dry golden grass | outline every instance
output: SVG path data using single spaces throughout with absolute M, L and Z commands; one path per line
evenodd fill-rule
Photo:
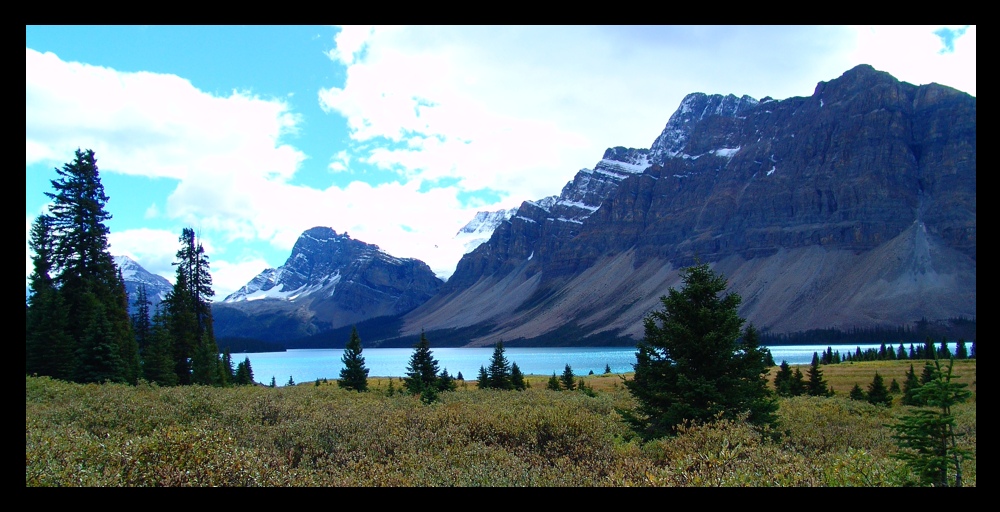
M 863 389 L 867 389 L 868 384 L 872 382 L 876 371 L 882 376 L 887 388 L 894 378 L 901 387 L 912 363 L 918 378 L 927 360 L 894 360 L 892 361 L 875 361 L 851 362 L 827 365 L 820 365 L 823 377 L 836 394 L 847 395 L 856 383 Z M 955 361 L 954 374 L 959 377 L 956 382 L 968 384 L 968 389 L 974 393 L 976 389 L 976 359 L 971 359 Z M 792 365 L 793 370 L 797 367 L 808 379 L 808 370 L 811 365 Z M 771 370 L 769 377 L 772 381 L 779 369 L 776 365 Z

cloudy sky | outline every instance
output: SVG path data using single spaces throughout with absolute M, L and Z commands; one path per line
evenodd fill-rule
M 422 259 L 443 279 L 451 275 L 462 252 L 452 237 L 478 211 L 506 208 L 554 194 L 581 168 L 592 168 L 608 146 L 649 147 L 686 94 L 696 92 L 782 98 L 811 95 L 817 83 L 833 79 L 862 62 L 914 84 L 936 82 L 976 95 L 976 26 L 871 27 L 805 26 L 428 27 L 26 26 L 26 234 L 35 215 L 45 212 L 55 169 L 72 160 L 76 148 L 94 149 L 108 201 L 111 249 L 170 279 L 181 228 L 195 228 L 209 253 L 217 299 L 223 298 L 266 268 L 284 264 L 297 237 L 311 226 L 328 226 L 398 256 Z M 26 276 L 32 270 L 26 241 Z

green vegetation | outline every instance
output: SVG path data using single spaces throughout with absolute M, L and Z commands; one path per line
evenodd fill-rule
M 798 396 L 778 399 L 775 430 L 755 428 L 740 417 L 708 423 L 684 423 L 674 436 L 642 443 L 615 411 L 633 409 L 638 404 L 621 382 L 632 375 L 597 375 L 584 378 L 595 396 L 546 390 L 547 376 L 526 376 L 530 386 L 520 393 L 459 387 L 430 405 L 407 393 L 385 394 L 396 379 L 371 378 L 367 394 L 332 385 L 281 387 L 250 386 L 216 387 L 70 383 L 41 377 L 26 377 L 26 486 L 720 486 L 905 486 L 920 482 L 906 462 L 893 456 L 900 451 L 890 426 L 916 409 L 898 404 L 888 408 L 846 398 L 855 381 L 870 382 L 876 370 L 887 378 L 906 374 L 908 362 L 829 366 L 824 375 L 838 394 L 833 397 Z M 976 408 L 974 400 L 952 405 L 956 448 L 976 453 Z M 961 485 L 977 486 L 976 459 L 964 460 Z M 955 365 L 955 374 L 974 376 L 974 361 Z
M 344 368 L 340 370 L 340 378 L 337 383 L 341 388 L 350 389 L 360 392 L 367 391 L 367 378 L 369 373 L 369 369 L 365 367 L 365 360 L 362 354 L 362 346 L 360 337 L 355 326 L 351 332 L 350 338 L 346 345 L 342 358 Z
M 681 270 L 684 287 L 681 291 L 673 289 L 661 301 L 663 308 L 650 314 L 645 320 L 645 338 L 639 342 L 634 379 L 624 383 L 639 403 L 635 411 L 622 411 L 625 418 L 641 436 L 647 439 L 676 434 L 679 427 L 689 422 L 705 422 L 739 418 L 754 425 L 767 427 L 774 425 L 777 405 L 767 379 L 771 358 L 767 349 L 760 347 L 756 330 L 750 325 L 743 331 L 744 320 L 736 314 L 742 298 L 736 294 L 721 295 L 727 287 L 726 278 L 715 274 L 705 263 Z
M 959 446 L 959 438 L 966 434 L 958 432 L 953 409 L 956 405 L 966 402 L 972 395 L 965 383 L 952 382 L 956 377 L 953 373 L 954 359 L 951 359 L 945 371 L 938 360 L 934 360 L 934 368 L 931 378 L 917 390 L 920 403 L 926 404 L 926 408 L 912 410 L 893 426 L 896 432 L 895 438 L 902 450 L 896 457 L 906 462 L 918 476 L 920 484 L 942 487 L 961 487 L 963 483 L 963 463 L 974 455 L 974 451 Z

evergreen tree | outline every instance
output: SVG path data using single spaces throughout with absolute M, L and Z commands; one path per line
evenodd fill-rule
M 516 363 L 515 361 L 511 366 L 511 371 L 510 380 L 513 389 L 518 390 L 526 390 L 526 382 L 523 374 Z
M 477 381 L 477 389 L 489 389 L 490 384 L 488 372 L 484 366 L 481 366 L 479 370 Z
M 566 364 L 564 371 L 560 378 L 560 383 L 562 388 L 570 391 L 576 389 L 576 384 L 573 372 L 570 365 Z
M 143 355 L 142 364 L 143 376 L 147 381 L 156 383 L 162 386 L 172 386 L 178 384 L 173 357 L 172 339 L 169 332 L 161 305 L 157 305 L 150 327 L 149 341 Z
M 793 396 L 791 390 L 792 378 L 793 378 L 791 368 L 787 361 L 783 360 L 776 375 L 775 374 L 774 385 L 775 389 L 778 396 L 787 397 Z
M 809 395 L 814 396 L 832 396 L 833 392 L 828 386 L 822 375 L 822 370 L 819 369 L 819 361 L 815 352 L 813 358 L 808 374 L 809 375 L 807 389 Z
M 292 376 L 290 375 L 288 382 L 287 381 L 286 386 L 295 386 L 296 384 Z
M 860 388 L 859 384 L 855 383 L 853 387 L 849 393 L 849 398 L 853 400 L 861 401 L 865 401 L 866 397 L 864 391 Z
M 971 343 L 969 354 L 969 358 L 971 359 L 975 359 L 976 357 L 976 341 L 974 338 Z
M 365 367 L 365 359 L 362 355 L 362 344 L 356 328 L 357 327 L 353 327 L 349 340 L 346 345 L 342 360 L 344 367 L 340 371 L 340 378 L 338 381 L 338 386 L 345 389 L 350 389 L 362 392 L 367 390 L 367 378 L 369 373 L 369 369 Z
M 511 370 L 511 366 L 505 356 L 505 350 L 501 339 L 496 345 L 487 372 L 489 388 L 506 390 L 513 389 L 510 376 Z
M 54 363 L 62 368 L 73 368 L 73 378 L 90 382 L 112 381 L 117 382 L 134 382 L 139 372 L 137 350 L 128 312 L 128 301 L 120 274 L 109 252 L 107 221 L 112 218 L 105 208 L 109 198 L 105 195 L 93 151 L 77 149 L 74 161 L 56 170 L 59 178 L 50 182 L 55 192 L 45 194 L 52 200 L 47 218 L 40 221 L 39 229 L 46 236 L 43 270 L 49 271 L 53 286 L 57 291 L 67 319 L 64 330 L 52 341 L 61 345 L 54 348 L 59 355 L 69 353 L 70 363 Z M 35 245 L 36 252 L 43 245 Z
M 609 364 L 606 364 L 606 367 L 604 371 L 604 374 L 611 374 L 612 372 Z
M 795 368 L 791 382 L 789 386 L 789 391 L 792 396 L 800 396 L 805 394 L 807 390 L 807 385 L 804 376 L 799 368 Z
M 930 361 L 926 361 L 924 365 L 920 379 L 921 385 L 925 384 L 929 382 L 935 378 L 934 371 L 935 373 L 935 365 Z
M 29 277 L 29 295 L 26 314 L 26 374 L 48 376 L 64 380 L 71 380 L 75 375 L 76 353 L 76 344 L 69 331 L 67 310 L 60 292 L 55 286 L 52 276 L 54 252 L 51 231 L 51 218 L 45 215 L 39 215 L 32 223 L 29 245 L 32 252 L 33 270 Z
M 766 376 L 769 370 L 770 352 L 760 346 L 757 331 L 751 326 L 741 333 L 744 321 L 736 312 L 742 300 L 738 294 L 721 295 L 727 287 L 726 278 L 711 271 L 706 263 L 680 271 L 686 287 L 681 291 L 671 289 L 668 296 L 661 297 L 663 310 L 653 312 L 644 320 L 645 338 L 639 342 L 634 378 L 624 383 L 640 404 L 636 415 L 625 410 L 625 418 L 646 438 L 675 433 L 675 428 L 686 420 L 711 421 L 720 417 L 735 419 L 748 412 L 747 422 L 759 425 L 775 424 L 777 405 L 769 388 Z
M 962 463 L 973 454 L 957 447 L 957 438 L 963 435 L 955 431 L 955 419 L 951 411 L 952 407 L 967 400 L 971 395 L 964 383 L 952 382 L 957 377 L 953 373 L 953 358 L 945 371 L 941 366 L 940 360 L 935 360 L 932 379 L 923 385 L 918 392 L 918 397 L 927 407 L 921 407 L 907 414 L 893 427 L 896 433 L 893 437 L 902 451 L 895 456 L 906 462 L 917 475 L 921 484 L 942 487 L 962 487 Z
M 446 368 L 441 371 L 438 377 L 437 384 L 437 389 L 442 392 L 449 391 L 454 391 L 458 388 L 454 378 L 449 374 Z
M 562 389 L 560 385 L 560 381 L 555 372 L 554 371 L 547 383 L 547 389 L 555 391 L 559 391 Z
M 937 354 L 937 358 L 945 359 L 949 359 L 952 355 L 948 346 L 946 338 L 942 338 Z
M 211 363 L 213 367 L 217 366 L 217 346 L 215 342 L 210 303 L 211 298 L 214 294 L 207 256 L 201 243 L 197 242 L 193 228 L 183 228 L 179 239 L 181 247 L 176 254 L 177 260 L 173 263 L 177 267 L 175 284 L 165 301 L 168 305 L 167 314 L 174 345 L 175 368 L 180 384 L 191 383 L 195 353 L 200 349 L 206 351 L 213 347 L 216 351 L 216 357 Z M 205 369 L 201 367 L 198 381 L 203 383 L 206 374 Z M 210 373 L 214 375 L 218 371 L 213 369 Z M 206 359 L 202 363 L 209 364 Z
M 463 376 L 461 371 L 459 371 L 456 377 L 456 380 L 460 381 L 464 381 L 464 376 Z
M 873 380 L 869 385 L 866 393 L 868 402 L 874 405 L 880 405 L 888 407 L 891 407 L 893 399 L 887 388 L 881 375 L 876 371 Z
M 926 336 L 922 357 L 924 359 L 934 359 L 937 353 L 936 349 L 935 349 L 933 340 L 930 336 Z
M 424 398 L 436 397 L 437 382 L 439 370 L 438 362 L 432 355 L 426 335 L 422 331 L 420 338 L 415 346 L 407 367 L 406 377 L 403 382 L 409 394 L 420 395 Z M 428 388 L 433 389 L 436 393 L 424 393 Z
M 900 360 L 904 360 L 907 359 L 907 353 L 904 346 L 902 342 L 901 342 L 898 348 L 896 356 L 896 359 Z
M 893 378 L 890 383 L 889 388 L 889 392 L 892 394 L 900 394 L 901 390 L 900 386 L 898 382 L 895 378 Z
M 147 292 L 145 284 L 140 284 L 135 302 L 137 309 L 136 313 L 132 317 L 132 325 L 140 355 L 144 357 L 147 349 L 150 343 L 151 329 L 151 320 L 150 309 L 151 303 L 148 299 Z
M 902 388 L 903 394 L 901 401 L 903 405 L 915 406 L 922 405 L 917 397 L 917 391 L 921 384 L 915 373 L 913 364 L 911 363 L 909 370 L 906 375 Z
M 965 340 L 963 338 L 958 340 L 956 350 L 955 359 L 968 359 L 969 355 Z
M 252 385 L 255 383 L 251 363 L 248 357 L 242 362 L 238 363 L 234 379 L 234 384 L 239 385 Z M 275 387 L 276 384 L 273 376 L 272 378 L 271 387 Z
M 219 365 L 218 350 L 214 340 L 210 338 L 208 332 L 203 332 L 193 355 L 191 362 L 192 372 L 191 377 L 192 383 L 209 386 L 218 385 L 222 385 L 219 381 Z

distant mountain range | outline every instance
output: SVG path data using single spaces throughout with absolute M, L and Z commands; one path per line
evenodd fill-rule
M 743 298 L 740 314 L 768 333 L 898 326 L 976 316 L 976 98 L 939 84 L 914 86 L 867 66 L 859 66 L 828 82 L 820 82 L 811 96 L 780 100 L 694 93 L 687 96 L 648 149 L 616 147 L 606 150 L 593 169 L 581 169 L 558 195 L 523 202 L 518 209 L 480 213 L 455 236 L 464 237 L 468 251 L 446 283 L 437 278 L 422 261 L 392 257 L 376 247 L 321 226 L 304 232 L 283 267 L 267 270 L 214 308 L 217 336 L 237 336 L 311 346 L 343 345 L 344 330 L 357 323 L 367 346 L 407 346 L 424 330 L 435 345 L 485 346 L 502 339 L 509 345 L 585 345 L 633 343 L 642 336 L 642 320 L 671 288 L 682 286 L 678 270 L 699 261 L 711 264 Z

